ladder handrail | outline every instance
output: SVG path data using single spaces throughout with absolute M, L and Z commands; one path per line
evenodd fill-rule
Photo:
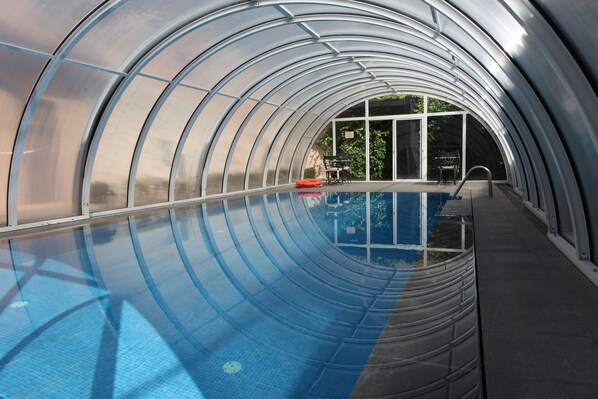
M 484 166 L 478 165 L 469 169 L 469 170 L 466 175 L 457 188 L 453 194 L 452 196 L 454 199 L 470 175 L 474 170 L 481 169 L 486 171 L 488 176 L 488 193 L 490 198 L 493 198 L 492 183 L 492 174 L 490 170 L 486 167 Z

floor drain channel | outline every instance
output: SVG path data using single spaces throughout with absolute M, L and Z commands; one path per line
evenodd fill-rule
M 241 371 L 242 367 L 241 363 L 237 361 L 229 361 L 225 363 L 224 363 L 222 367 L 223 371 L 228 374 L 233 374 L 237 373 Z

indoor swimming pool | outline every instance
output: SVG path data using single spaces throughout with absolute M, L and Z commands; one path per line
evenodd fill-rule
M 336 398 L 363 397 L 480 398 L 481 381 L 472 226 L 467 217 L 441 214 L 449 195 L 445 193 L 280 193 L 208 202 L 191 207 L 160 210 L 0 241 L 0 398 Z

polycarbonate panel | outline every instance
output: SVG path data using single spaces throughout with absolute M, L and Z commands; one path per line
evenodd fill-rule
M 288 118 L 292 115 L 293 111 L 286 109 L 282 109 L 272 120 L 272 121 L 266 129 L 259 143 L 254 143 L 254 155 L 252 162 L 249 166 L 250 175 L 249 178 L 249 189 L 259 188 L 263 187 L 264 171 L 266 168 L 266 161 L 269 150 L 280 128 Z
M 302 46 L 297 48 L 291 49 L 272 56 L 253 65 L 238 75 L 230 82 L 223 87 L 220 92 L 230 95 L 237 96 L 242 96 L 248 88 L 254 85 L 266 77 L 286 69 L 291 69 L 295 74 L 299 73 L 298 68 L 290 68 L 315 53 L 307 51 L 316 48 L 321 48 L 314 46 Z M 261 98 L 257 97 L 252 95 L 253 98 Z
M 596 160 L 596 148 L 584 122 L 583 117 L 578 108 L 569 105 L 574 94 L 569 91 L 560 84 L 560 79 L 550 66 L 532 58 L 538 54 L 532 50 L 529 58 L 521 59 L 521 64 L 528 68 L 534 68 L 536 74 L 533 79 L 540 92 L 544 95 L 543 99 L 549 110 L 551 117 L 558 124 L 555 128 L 559 130 L 558 134 L 569 154 L 576 154 L 567 160 L 557 159 L 556 164 L 563 168 L 567 167 L 565 162 L 570 162 L 577 172 L 578 180 L 577 184 L 581 186 L 582 199 L 587 205 L 585 211 L 587 220 L 598 220 L 598 213 L 593 205 L 598 191 L 598 187 L 595 183 L 598 179 L 598 170 L 595 166 Z M 559 233 L 575 246 L 573 228 L 569 209 L 570 203 L 566 199 L 566 186 L 560 187 L 560 183 L 556 183 L 559 221 Z M 554 171 L 550 173 L 554 180 L 558 179 L 558 173 Z M 552 85 L 546 85 L 547 80 Z M 552 169 L 556 169 L 553 165 Z
M 299 122 L 297 125 L 290 125 L 292 130 L 287 129 L 287 133 L 284 137 L 287 142 L 279 161 L 279 184 L 291 183 L 291 181 L 300 177 L 300 175 L 296 173 L 297 169 L 291 169 L 292 165 L 293 156 L 299 145 L 301 139 L 311 124 L 317 117 L 317 115 L 311 114 L 306 114 Z
M 267 186 L 272 186 L 276 184 L 276 171 L 278 162 L 281 155 L 282 148 L 287 138 L 287 135 L 292 127 L 297 123 L 299 119 L 305 115 L 305 113 L 301 111 L 297 111 L 291 116 L 279 130 L 276 136 L 273 144 L 269 149 L 268 155 L 269 159 L 267 173 Z M 288 177 L 288 166 L 284 175 Z
M 241 39 L 226 47 L 212 56 L 207 60 L 199 64 L 187 77 L 183 82 L 189 85 L 210 89 L 230 73 L 242 65 L 263 54 L 274 48 L 310 37 L 301 29 L 294 25 L 284 25 L 255 33 Z
M 173 159 L 179 140 L 189 119 L 199 103 L 206 96 L 205 92 L 179 86 L 171 94 L 159 112 L 148 134 L 143 148 L 138 167 L 135 186 L 135 197 L 134 202 L 136 206 L 168 201 L 168 197 L 170 176 Z
M 108 88 L 114 79 L 114 75 L 75 65 L 63 64 L 55 74 L 40 102 L 32 121 L 23 150 L 20 167 L 17 210 L 18 224 L 80 215 L 83 171 L 87 153 L 89 128 Z
M 343 99 L 350 93 L 355 93 L 362 92 L 376 86 L 388 89 L 389 94 L 391 91 L 385 84 L 366 78 L 357 79 L 353 78 L 347 81 L 347 79 L 337 80 L 338 84 L 333 87 L 325 88 L 327 89 L 323 93 L 318 93 L 318 97 L 312 99 L 305 95 L 297 98 L 291 105 L 295 107 L 295 103 L 302 104 L 304 109 L 311 109 L 313 106 L 315 112 L 322 112 L 338 104 L 338 101 Z
M 231 106 L 234 104 L 235 100 L 230 98 L 216 95 L 209 102 L 203 110 L 193 125 L 183 148 L 177 172 L 175 191 L 175 200 L 194 198 L 200 196 L 200 183 L 206 155 L 213 135 Z
M 488 1 L 484 2 L 468 2 L 463 5 L 457 6 L 482 25 L 484 29 L 509 55 L 513 56 L 524 50 L 523 47 L 523 40 L 527 34 L 523 28 L 511 15 L 504 6 L 494 1 Z
M 346 34 L 369 36 L 375 41 L 378 38 L 388 38 L 400 43 L 405 42 L 409 43 L 413 40 L 419 41 L 422 39 L 418 39 L 410 32 L 406 34 L 404 25 L 387 21 L 380 21 L 390 25 L 395 25 L 397 29 L 378 25 L 374 23 L 370 23 L 371 19 L 360 22 L 337 20 L 331 21 L 324 20 L 322 21 L 316 21 L 308 22 L 309 27 L 313 29 L 322 37 L 342 35 L 348 35 Z
M 346 74 L 336 79 L 337 83 L 338 82 L 348 79 L 346 73 L 354 73 L 356 76 L 362 73 L 358 66 L 352 63 L 346 63 L 348 64 L 333 65 L 329 67 L 319 69 L 299 78 L 295 78 L 291 77 L 289 81 L 280 86 L 277 90 L 271 97 L 272 102 L 277 104 L 286 101 L 289 97 L 294 95 L 306 88 L 314 88 L 318 91 L 325 87 L 335 83 L 329 83 L 332 78 L 341 74 Z M 309 90 L 308 95 L 314 95 Z
M 229 2 L 211 2 L 191 0 L 181 0 L 173 2 L 166 2 L 159 0 L 130 0 L 121 3 L 82 38 L 73 49 L 69 57 L 75 60 L 115 70 L 124 70 L 128 64 L 138 58 L 164 36 L 188 21 L 195 19 L 199 15 L 224 6 Z
M 315 129 L 322 125 L 323 120 L 321 117 L 320 120 L 315 121 L 310 127 L 311 130 L 306 135 L 302 137 L 297 149 L 293 163 L 292 168 L 292 175 L 296 179 L 300 179 L 303 175 L 303 169 L 304 165 L 303 163 L 305 154 L 309 152 L 310 148 L 310 144 L 315 136 L 317 136 L 319 132 Z
M 281 75 L 273 79 L 269 80 L 257 90 L 251 97 L 263 99 L 272 91 L 276 89 L 277 87 L 303 72 L 308 70 L 330 62 L 333 57 L 330 53 L 330 50 L 321 45 L 311 45 L 309 46 L 302 46 L 299 48 L 309 52 L 310 57 L 313 53 L 314 60 L 298 67 L 297 64 Z M 279 105 L 285 100 L 283 99 L 268 98 L 268 101 L 277 105 Z M 304 62 L 309 58 L 305 57 Z M 324 56 L 322 60 L 320 56 Z M 349 63 L 348 59 L 345 63 Z
M 442 31 L 445 36 L 458 43 L 460 47 L 461 47 L 488 70 L 492 74 L 498 73 L 499 66 L 489 54 L 489 52 L 495 53 L 496 49 L 483 46 L 483 45 L 469 34 L 467 30 L 451 21 L 439 14 L 439 16 L 442 20 Z
M 376 42 L 374 38 L 370 38 L 366 41 L 350 40 L 336 41 L 332 44 L 342 53 L 348 53 L 355 52 L 366 53 L 370 56 L 375 57 L 377 52 L 384 56 L 395 56 L 398 60 L 405 61 L 412 59 L 420 60 L 440 66 L 439 60 L 452 63 L 452 59 L 449 53 L 444 49 L 431 42 L 419 38 L 406 35 L 401 35 L 400 40 L 395 43 L 386 41 L 382 42 Z
M 144 69 L 144 73 L 168 79 L 173 79 L 177 73 L 195 58 L 216 44 L 225 40 L 236 33 L 261 23 L 280 18 L 281 14 L 274 8 L 259 7 L 239 10 L 233 13 L 201 26 L 188 34 L 180 38 L 154 58 Z
M 560 0 L 538 0 L 535 4 L 536 6 L 540 5 L 544 12 L 546 12 L 568 42 L 567 44 L 575 47 L 575 52 L 576 57 L 580 57 L 587 66 L 591 74 L 590 78 L 595 82 L 598 82 L 598 59 L 595 55 L 595 51 L 588 51 L 588 49 L 595 49 L 596 43 L 596 38 L 598 38 L 598 24 L 595 23 L 598 18 L 598 2 L 590 0 L 571 2 L 564 2 Z
M 14 143 L 20 120 L 23 113 L 28 96 L 41 70 L 45 64 L 46 60 L 39 57 L 32 56 L 0 47 L 0 95 L 0 104 L 2 104 L 2 113 L 0 119 L 0 163 L 0 226 L 7 225 L 7 198 L 8 180 Z
M 239 107 L 225 124 L 226 125 L 220 127 L 221 131 L 220 135 L 217 140 L 213 145 L 211 159 L 208 160 L 208 173 L 206 189 L 207 195 L 220 193 L 224 191 L 223 185 L 223 176 L 229 150 L 235 136 L 238 132 L 242 124 L 250 112 L 259 102 L 251 100 L 246 100 Z
M 356 92 L 363 90 L 362 84 L 371 80 L 359 71 L 354 74 L 340 76 L 330 79 L 320 81 L 313 83 L 309 89 L 301 92 L 300 95 L 296 96 L 290 101 L 285 104 L 289 107 L 295 109 L 303 108 L 310 104 L 312 105 L 317 102 L 317 112 L 321 112 L 329 107 L 335 101 L 331 98 L 336 95 L 339 91 L 343 91 L 347 89 Z M 323 95 L 326 100 L 321 100 Z
M 22 47 L 48 53 L 53 53 L 63 40 L 82 18 L 97 6 L 99 0 L 79 0 L 75 3 L 71 0 L 3 0 L 0 4 L 0 41 Z
M 296 17 L 304 15 L 323 14 L 342 14 L 363 15 L 370 16 L 374 15 L 366 11 L 358 8 L 354 8 L 344 7 L 322 4 L 288 4 L 284 6 Z
M 237 141 L 235 148 L 230 151 L 228 155 L 230 162 L 230 166 L 228 172 L 227 192 L 230 192 L 243 190 L 246 173 L 248 173 L 247 166 L 248 161 L 251 151 L 262 128 L 270 116 L 276 111 L 276 107 L 264 104 L 260 106 L 258 110 L 251 118 L 249 122 L 242 132 L 240 137 L 236 137 Z M 262 142 L 257 145 L 264 145 Z
M 372 3 L 391 9 L 395 9 L 400 8 L 401 14 L 411 17 L 430 26 L 434 25 L 431 9 L 429 5 L 422 1 L 414 0 L 402 2 L 399 5 L 396 0 L 374 0 Z
M 147 78 L 136 77 L 122 96 L 112 113 L 108 122 L 102 134 L 91 176 L 90 203 L 90 212 L 94 212 L 127 207 L 128 180 L 133 154 L 140 133 L 146 118 L 161 92 L 165 89 L 166 83 Z

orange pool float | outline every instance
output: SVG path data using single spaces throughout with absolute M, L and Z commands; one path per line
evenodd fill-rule
M 305 180 L 300 180 L 296 181 L 296 188 L 317 188 L 322 187 L 322 181 L 319 179 L 303 179 Z

